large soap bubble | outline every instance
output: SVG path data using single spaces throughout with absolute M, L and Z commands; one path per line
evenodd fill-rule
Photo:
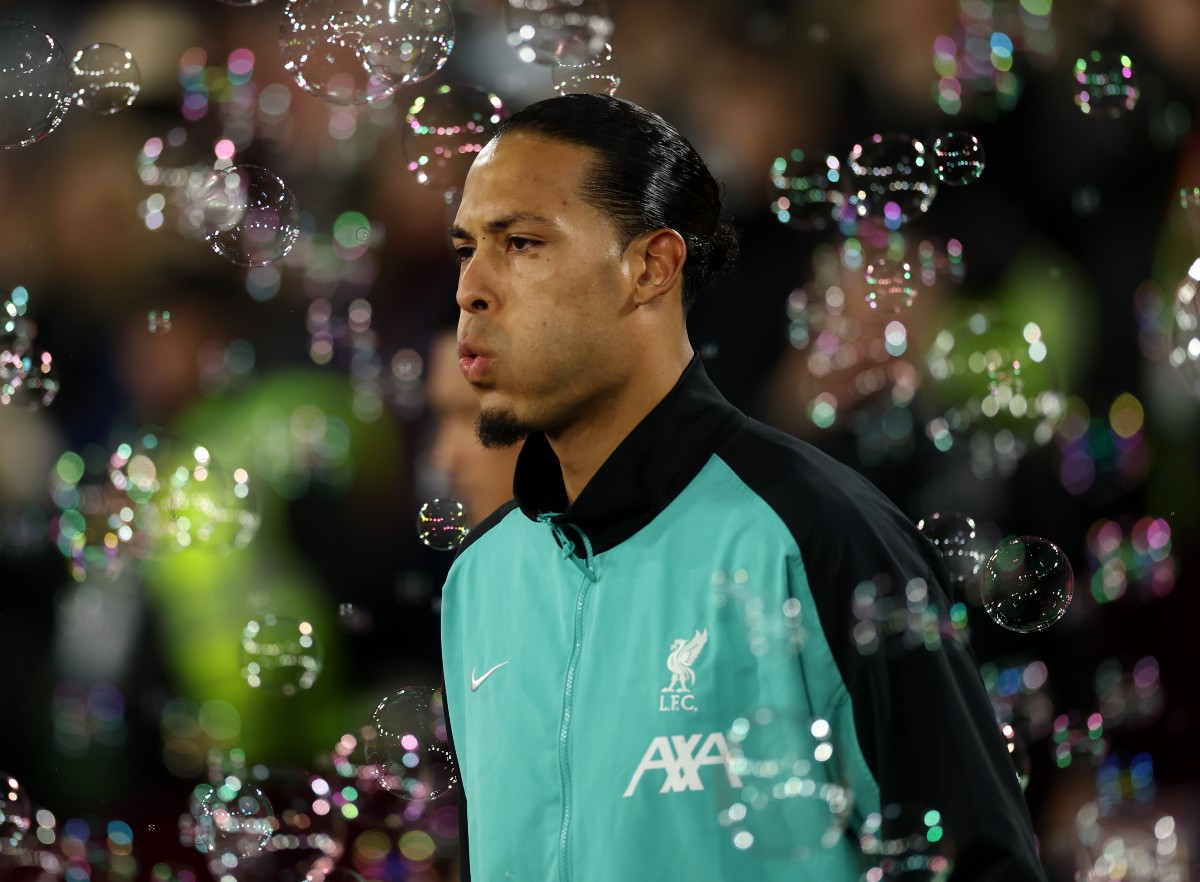
M 555 91 L 560 94 L 593 93 L 614 96 L 621 82 L 619 68 L 610 45 L 605 44 L 601 52 L 594 56 L 578 61 L 555 59 L 552 72 Z
M 30 145 L 44 138 L 59 126 L 72 103 L 71 72 L 68 58 L 54 38 L 43 30 L 27 22 L 11 20 L 0 20 L 0 147 L 10 148 Z
M 801 231 L 826 230 L 836 223 L 845 201 L 842 185 L 842 171 L 840 161 L 835 156 L 809 153 L 797 148 L 773 160 L 770 171 L 770 179 L 773 198 L 770 207 L 778 220 Z
M 506 114 L 500 99 L 495 95 L 470 86 L 446 84 L 438 87 L 429 94 L 417 97 L 409 108 L 402 136 L 408 170 L 416 176 L 418 182 L 442 191 L 451 203 L 461 189 L 470 166 Z
M 400 690 L 381 701 L 372 714 L 371 723 L 363 732 L 368 767 L 365 771 L 392 793 L 409 800 L 431 799 L 443 795 L 458 783 L 458 773 L 454 757 L 449 745 L 443 694 L 437 687 L 413 687 Z
M 852 148 L 846 163 L 846 181 L 849 205 L 859 217 L 870 218 L 887 223 L 892 229 L 928 211 L 936 192 L 936 183 L 923 142 L 902 134 L 876 135 Z
M 112 115 L 132 105 L 141 89 L 140 71 L 132 55 L 128 50 L 110 43 L 95 43 L 77 52 L 71 62 L 72 84 L 76 104 L 91 112 L 103 115 Z
M 215 787 L 205 785 L 194 794 L 193 814 L 197 825 L 195 846 L 201 853 L 211 853 L 236 867 L 239 859 L 252 857 L 265 849 L 278 824 L 271 803 L 258 788 L 232 775 Z
M 310 622 L 269 614 L 247 624 L 241 634 L 241 674 L 251 687 L 288 696 L 313 687 L 323 667 L 323 652 Z
M 317 97 L 337 105 L 363 104 L 387 97 L 403 84 L 418 82 L 432 75 L 445 64 L 454 45 L 454 23 L 448 0 L 289 0 L 284 10 L 279 39 L 286 67 L 301 87 Z
M 1125 53 L 1095 50 L 1077 60 L 1074 69 L 1076 84 L 1075 103 L 1084 114 L 1096 117 L 1112 119 L 1117 118 L 1134 109 L 1140 94 L 1136 81 L 1132 59 Z
M 608 0 L 508 0 L 505 12 L 505 23 L 508 33 L 507 40 L 523 62 L 551 65 L 557 60 L 569 63 L 579 63 L 601 54 L 614 28 Z
M 986 562 L 981 579 L 981 592 L 985 610 L 996 623 L 1009 630 L 1024 633 L 1045 630 L 1064 616 L 1073 596 L 1073 569 L 1065 555 L 1056 545 L 1040 537 L 1024 536 L 1005 539 Z
M 973 519 L 964 514 L 956 512 L 937 512 L 918 522 L 918 528 L 936 547 L 945 565 L 951 580 L 951 588 L 963 588 L 977 577 L 991 550 Z
M 245 266 L 263 266 L 277 261 L 285 257 L 299 238 L 299 208 L 294 194 L 280 178 L 265 168 L 252 165 L 235 165 L 215 172 L 206 179 L 200 188 L 196 200 L 203 212 L 205 237 L 215 253 L 234 263 Z

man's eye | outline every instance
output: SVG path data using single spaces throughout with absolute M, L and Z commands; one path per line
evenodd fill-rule
M 517 252 L 529 250 L 533 247 L 539 244 L 536 240 L 515 236 L 508 238 L 509 245 Z
M 468 246 L 459 246 L 454 249 L 455 259 L 460 264 L 467 262 L 473 255 L 475 250 L 474 247 Z

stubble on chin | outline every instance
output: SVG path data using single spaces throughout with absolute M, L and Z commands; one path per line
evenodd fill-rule
M 480 414 L 475 426 L 477 437 L 483 447 L 490 449 L 501 449 L 511 447 L 523 441 L 526 437 L 538 429 L 520 421 L 511 411 L 496 409 L 485 409 Z

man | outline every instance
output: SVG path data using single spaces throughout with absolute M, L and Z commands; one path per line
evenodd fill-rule
M 935 552 L 901 513 L 863 479 L 806 444 L 749 420 L 725 402 L 707 378 L 685 335 L 684 313 L 713 272 L 724 269 L 735 246 L 720 213 L 719 188 L 690 144 L 661 119 L 627 102 L 598 95 L 571 95 L 537 103 L 512 116 L 475 160 L 450 237 L 461 261 L 458 291 L 460 366 L 480 396 L 479 438 L 500 447 L 525 436 L 514 480 L 516 498 L 469 534 L 449 574 L 443 596 L 443 654 L 448 714 L 460 768 L 470 871 L 475 880 L 831 879 L 885 878 L 903 858 L 927 866 L 926 878 L 1010 880 L 1042 879 L 1028 813 L 980 678 L 967 652 L 937 627 L 946 622 L 945 572 Z M 885 604 L 915 617 L 897 631 L 895 615 L 862 618 Z
M 480 412 L 477 396 L 460 371 L 457 340 L 453 330 L 437 333 L 431 347 L 429 357 L 427 392 L 428 401 L 436 419 L 436 433 L 430 449 L 431 464 L 446 474 L 450 481 L 453 496 L 463 504 L 471 524 L 475 525 L 512 498 L 513 474 L 519 446 L 485 448 L 476 436 L 475 424 Z

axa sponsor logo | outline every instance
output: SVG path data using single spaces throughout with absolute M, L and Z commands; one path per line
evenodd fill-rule
M 629 797 L 635 793 L 643 778 L 648 775 L 655 784 L 660 772 L 664 774 L 658 793 L 663 793 L 705 790 L 700 771 L 705 766 L 720 766 L 732 787 L 741 787 L 741 779 L 730 769 L 726 740 L 721 732 L 708 734 L 658 736 L 652 740 L 632 776 L 622 796 Z
M 660 690 L 659 712 L 671 712 L 680 710 L 691 711 L 697 710 L 691 687 L 697 678 L 692 667 L 708 639 L 707 629 L 696 631 L 690 639 L 684 638 L 674 639 L 665 665 L 672 675 L 669 684 Z

